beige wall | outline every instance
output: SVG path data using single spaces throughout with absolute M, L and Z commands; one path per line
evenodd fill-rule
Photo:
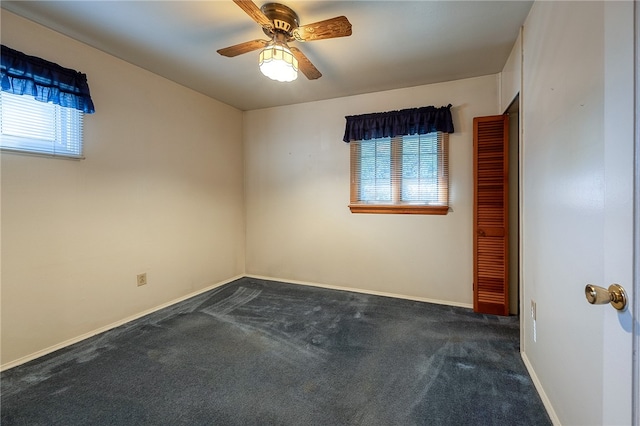
M 242 112 L 2 10 L 2 44 L 87 73 L 97 113 L 85 117 L 85 160 L 76 161 L 7 154 L 1 155 L 2 195 L 2 365 L 25 357 L 244 273 L 244 236 Z M 136 274 L 148 273 L 148 286 L 136 287 Z
M 309 283 L 358 289 L 470 306 L 472 302 L 472 219 L 473 196 L 472 145 L 472 117 L 498 114 L 498 75 L 283 107 L 245 112 L 244 122 L 247 248 L 247 274 Z M 440 106 L 453 104 L 452 109 L 456 131 L 450 138 L 450 176 L 452 212 L 445 216 L 352 214 L 349 210 L 349 145 L 342 142 L 345 120 L 343 116 L 431 105 Z

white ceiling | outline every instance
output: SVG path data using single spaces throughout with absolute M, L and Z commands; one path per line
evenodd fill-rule
M 301 49 L 324 76 L 311 82 L 301 74 L 293 83 L 279 83 L 262 76 L 257 65 L 258 51 L 231 58 L 220 56 L 216 49 L 255 39 L 266 39 L 261 27 L 231 1 L 1 1 L 1 7 L 242 110 L 250 110 L 428 84 L 501 72 L 531 5 L 529 1 L 281 1 L 296 12 L 303 25 L 343 15 L 353 24 L 353 34 L 349 37 L 292 44 Z M 256 0 L 258 7 L 268 1 Z

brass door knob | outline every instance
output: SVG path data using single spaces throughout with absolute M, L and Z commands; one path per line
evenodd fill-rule
M 589 283 L 585 288 L 585 295 L 589 303 L 594 304 L 603 304 L 610 303 L 615 309 L 623 311 L 627 305 L 627 296 L 623 287 L 618 284 L 612 284 L 606 289 Z

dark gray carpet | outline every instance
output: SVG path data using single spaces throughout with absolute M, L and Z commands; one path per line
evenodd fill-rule
M 551 423 L 520 358 L 518 318 L 478 315 L 467 309 L 244 278 L 1 374 L 1 425 L 425 425 L 547 425 Z

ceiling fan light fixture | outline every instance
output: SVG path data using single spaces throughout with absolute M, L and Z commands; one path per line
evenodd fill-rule
M 259 59 L 259 66 L 262 73 L 271 79 L 282 82 L 289 82 L 297 79 L 298 71 L 298 61 L 293 55 L 285 43 L 275 42 L 266 47 L 260 52 Z

